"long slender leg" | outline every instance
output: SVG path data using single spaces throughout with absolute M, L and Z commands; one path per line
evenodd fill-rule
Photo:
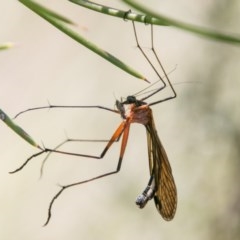
M 152 48 L 151 48 L 153 53 L 159 64 L 162 70 L 173 93 L 173 96 L 168 97 L 164 99 L 150 103 L 149 106 L 157 104 L 162 102 L 167 101 L 171 99 L 173 99 L 177 97 L 177 94 L 164 68 L 160 60 L 154 47 L 153 34 L 153 25 L 151 25 L 151 30 Z M 156 92 L 151 93 L 154 94 L 158 92 L 159 91 L 161 90 L 159 90 Z M 152 96 L 153 95 L 149 95 L 148 97 Z
M 108 111 L 109 111 L 120 114 L 118 110 L 115 110 L 104 106 L 96 105 L 54 105 L 48 104 L 50 105 L 37 107 L 31 108 L 29 108 L 20 112 L 14 116 L 14 119 L 27 112 L 32 111 L 45 109 L 62 108 L 70 109 L 79 108 L 95 108 L 102 109 Z
M 61 186 L 61 188 L 57 194 L 53 197 L 49 205 L 48 214 L 47 220 L 46 221 L 44 225 L 45 226 L 48 224 L 51 218 L 51 212 L 53 204 L 58 197 L 62 194 L 64 190 L 68 189 L 71 187 L 83 184 L 89 182 L 105 177 L 118 173 L 120 171 L 123 157 L 125 152 L 126 147 L 129 133 L 130 127 L 130 123 L 126 121 L 123 132 L 119 130 L 118 134 L 122 134 L 123 133 L 123 137 L 120 152 L 120 154 L 116 170 L 100 175 L 97 176 L 86 180 L 74 183 L 67 185 Z M 106 148 L 105 149 L 109 148 L 112 145 L 113 141 L 109 142 Z M 118 138 L 117 131 L 113 134 L 115 135 L 116 134 L 115 138 Z M 104 152 L 103 150 L 103 156 L 106 152 L 107 151 Z
M 162 86 L 158 89 L 156 90 L 159 91 L 160 91 L 166 87 L 166 83 L 165 82 L 157 70 L 154 66 L 153 64 L 147 55 L 144 51 L 139 42 L 137 34 L 136 27 L 134 21 L 132 21 L 134 33 L 135 38 L 137 46 L 137 47 L 140 51 L 149 64 L 156 74 L 158 77 L 160 82 L 161 81 L 163 85 L 164 86 Z M 141 99 L 142 101 L 153 95 L 152 93 L 151 95 L 144 97 L 146 98 Z M 148 88 L 148 87 L 144 89 L 137 93 L 137 94 L 142 92 L 146 89 Z
M 54 150 L 56 150 L 63 146 L 64 145 L 68 143 L 79 142 L 96 142 L 94 143 L 99 142 L 100 143 L 107 142 L 108 144 L 109 140 L 110 139 L 105 140 L 107 139 L 76 139 L 68 138 L 62 142 L 55 147 Z M 40 178 L 42 177 L 44 168 L 45 165 L 50 156 L 53 152 L 48 152 L 47 156 L 43 159 L 40 170 Z M 120 134 L 119 137 L 113 142 L 118 142 L 121 136 Z
M 173 93 L 173 96 L 168 97 L 148 104 L 149 106 L 157 104 L 171 99 L 176 98 L 177 95 L 168 77 L 168 75 L 165 70 L 155 49 L 154 44 L 153 29 L 153 25 L 151 25 L 151 50 L 153 53 L 163 73 L 164 79 L 165 77 Z M 159 79 L 163 84 L 164 85 L 153 91 L 152 93 L 141 99 L 141 101 L 143 101 L 149 98 L 162 90 L 166 87 L 166 84 L 160 74 L 154 66 L 146 54 L 143 50 L 139 43 L 138 37 L 137 34 L 136 27 L 134 22 L 132 22 L 133 24 L 134 33 L 137 45 L 142 54 L 157 75 Z M 149 87 L 146 88 L 137 93 L 138 94 L 149 88 Z M 156 82 L 151 85 L 152 87 Z
M 99 159 L 103 158 L 106 153 L 111 146 L 116 140 L 120 138 L 126 127 L 126 123 L 127 122 L 123 121 L 116 130 L 106 146 L 102 152 L 99 156 L 91 155 L 76 153 L 68 152 L 55 149 L 45 148 L 41 151 L 33 155 L 26 160 L 20 167 L 13 171 L 9 172 L 10 174 L 15 173 L 23 169 L 27 164 L 29 162 L 36 157 L 42 154 L 47 152 L 50 153 L 56 153 L 74 156 L 89 158 Z

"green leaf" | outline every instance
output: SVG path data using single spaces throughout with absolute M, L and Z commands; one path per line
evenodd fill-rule
M 141 79 L 147 81 L 147 79 L 140 73 L 133 69 L 117 58 L 111 54 L 104 50 L 100 48 L 96 45 L 83 37 L 78 33 L 70 28 L 66 23 L 72 23 L 71 21 L 57 13 L 54 12 L 40 5 L 35 2 L 28 0 L 19 0 L 20 2 L 37 14 L 43 18 L 61 31 L 79 43 L 83 45 L 92 51 L 99 55 L 105 59 L 133 76 Z
M 8 42 L 0 44 L 0 50 L 5 50 L 10 48 L 13 47 L 14 44 L 10 42 Z
M 120 18 L 126 20 L 136 21 L 144 23 L 149 23 L 149 17 L 146 17 L 146 15 L 135 13 L 130 11 L 126 11 L 114 8 L 112 8 L 108 6 L 96 3 L 90 1 L 78 0 L 69 0 L 69 1 L 81 6 L 101 13 Z M 164 22 L 160 20 L 155 18 L 151 18 L 151 23 L 155 24 L 160 25 L 166 26 L 167 24 Z
M 30 144 L 41 149 L 41 147 L 34 141 L 32 137 L 28 134 L 19 126 L 13 122 L 7 114 L 0 109 L 0 119 L 9 127 L 16 133 L 20 136 Z
M 240 44 L 240 36 L 235 36 L 215 31 L 205 28 L 186 23 L 173 19 L 164 16 L 149 9 L 142 5 L 130 0 L 121 0 L 126 3 L 131 7 L 138 10 L 138 11 L 142 12 L 148 16 L 150 18 L 146 17 L 146 22 L 149 23 L 154 24 L 153 20 L 152 22 L 152 17 L 153 17 L 166 24 L 167 25 L 179 28 L 180 29 L 188 31 L 202 36 L 208 38 L 216 40 L 234 44 Z

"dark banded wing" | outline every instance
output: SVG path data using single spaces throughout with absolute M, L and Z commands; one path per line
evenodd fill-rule
M 157 133 L 152 116 L 150 122 L 146 125 L 147 132 L 148 152 L 149 158 L 149 162 L 150 174 L 154 177 L 156 189 L 155 188 L 154 201 L 157 209 L 163 218 L 168 221 L 173 219 L 176 211 L 177 205 L 177 191 L 176 187 L 172 173 L 171 167 L 169 163 L 167 155 L 162 145 Z

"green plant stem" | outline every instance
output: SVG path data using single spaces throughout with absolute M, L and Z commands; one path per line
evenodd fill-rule
M 76 32 L 69 28 L 66 24 L 67 18 L 63 17 L 62 17 L 58 14 L 43 7 L 35 2 L 28 0 L 19 0 L 20 2 L 37 14 L 53 25 L 61 31 L 79 43 L 83 45 L 92 51 L 99 55 L 105 59 L 133 76 L 143 80 L 148 81 L 147 80 L 143 75 L 126 64 L 106 51 L 105 51 L 97 46 L 93 43 L 84 38 Z
M 21 127 L 14 123 L 6 113 L 0 109 L 0 119 L 9 127 L 16 133 L 20 136 L 30 144 L 41 149 L 41 147 L 35 142 L 31 136 L 24 131 Z
M 89 1 L 79 0 L 68 0 L 71 2 L 81 6 L 101 13 L 120 18 L 126 20 L 136 21 L 144 23 L 149 23 L 157 25 L 167 25 L 165 22 L 160 19 L 159 19 L 141 14 L 139 14 L 129 11 L 125 11 L 114 8 L 109 7 L 105 5 L 103 5 Z
M 1 43 L 0 46 L 0 50 L 5 50 L 10 48 L 13 47 L 14 44 L 10 42 L 5 42 L 7 43 Z
M 211 30 L 210 30 L 206 28 L 200 27 L 186 23 L 169 18 L 166 17 L 157 13 L 134 1 L 128 0 L 121 0 L 126 3 L 131 7 L 147 15 L 158 19 L 167 25 L 168 25 L 197 34 L 201 36 L 216 40 L 234 44 L 240 44 L 240 37 L 230 35 Z M 147 21 L 145 22 L 148 22 L 148 18 Z

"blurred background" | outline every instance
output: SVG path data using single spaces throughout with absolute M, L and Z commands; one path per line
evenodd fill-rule
M 165 222 L 158 213 L 152 200 L 142 211 L 135 206 L 135 198 L 145 187 L 149 178 L 145 127 L 137 124 L 132 125 L 128 144 L 120 174 L 66 190 L 53 206 L 53 216 L 48 226 L 42 227 L 46 220 L 49 203 L 59 189 L 58 184 L 66 184 L 87 179 L 112 170 L 116 168 L 120 146 L 116 143 L 102 160 L 87 159 L 57 155 L 53 155 L 45 165 L 43 177 L 39 180 L 41 163 L 44 157 L 37 157 L 21 171 L 11 176 L 8 172 L 18 167 L 37 150 L 24 141 L 1 122 L 0 129 L 0 238 L 9 240 L 18 239 L 30 240 L 35 239 L 117 239 L 187 239 L 196 240 L 225 239 L 238 240 L 240 235 L 240 199 L 239 176 L 240 154 L 239 69 L 240 50 L 239 46 L 214 41 L 170 27 L 155 27 L 154 36 L 155 46 L 167 72 L 174 70 L 169 76 L 178 94 L 177 99 L 154 106 L 153 110 L 157 129 L 161 140 L 168 154 L 178 191 L 178 208 L 175 218 L 170 222 Z M 114 109 L 115 100 L 132 94 L 146 87 L 146 83 L 129 75 L 101 58 L 63 34 L 17 1 L 0 1 L 0 42 L 11 41 L 17 45 L 13 48 L 0 53 L 1 108 L 12 117 L 23 109 L 51 104 L 70 105 L 102 105 Z M 90 139 L 108 139 L 121 121 L 117 114 L 97 109 L 59 110 L 53 109 L 26 113 L 16 120 L 36 141 L 49 147 L 54 147 L 68 136 L 73 138 Z M 136 48 L 131 22 L 90 11 L 66 1 L 38 1 L 42 4 L 70 18 L 79 25 L 75 27 L 79 33 L 141 72 L 152 82 L 156 81 L 157 77 Z M 201 1 L 182 0 L 178 1 L 148 1 L 148 7 L 167 16 L 183 21 L 231 34 L 239 34 L 240 19 L 239 15 L 240 1 L 215 0 Z M 81 153 L 99 155 L 104 147 L 104 143 L 82 143 L 68 145 L 67 150 Z M 137 23 L 137 30 L 142 46 L 149 53 L 150 41 L 150 27 Z M 127 11 L 129 7 L 117 1 L 100 1 L 104 4 Z M 167 88 L 164 93 L 159 93 L 158 100 L 171 93 Z

